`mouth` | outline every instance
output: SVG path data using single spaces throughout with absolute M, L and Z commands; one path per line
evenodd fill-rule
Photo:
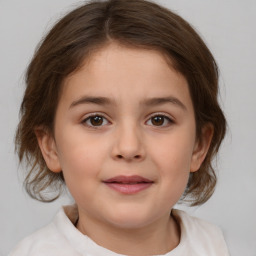
M 140 192 L 152 186 L 154 182 L 153 181 L 143 177 L 135 175 L 136 176 L 117 176 L 103 181 L 103 183 L 107 185 L 110 188 L 114 190 L 123 194 L 135 194 Z

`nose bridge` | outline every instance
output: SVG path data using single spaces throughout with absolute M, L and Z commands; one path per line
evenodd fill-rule
M 143 144 L 143 140 L 141 130 L 139 126 L 134 120 L 126 118 L 126 119 L 121 122 L 116 128 L 115 139 L 115 143 L 113 152 L 115 157 L 124 159 L 128 160 L 137 159 L 141 159 L 144 157 L 145 153 Z

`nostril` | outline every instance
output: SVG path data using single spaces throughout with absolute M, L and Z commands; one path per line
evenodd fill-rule
M 120 155 L 115 156 L 119 159 L 124 159 L 122 158 L 132 159 L 132 158 L 136 159 L 140 159 L 142 157 L 139 155 L 134 155 L 136 156 L 129 158 L 131 157 L 123 157 L 125 156 L 118 154 Z

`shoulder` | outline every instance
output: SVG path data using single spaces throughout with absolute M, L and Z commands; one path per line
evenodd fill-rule
M 221 235 L 222 234 L 222 230 L 221 232 L 220 228 L 213 224 L 199 218 L 192 216 L 185 212 L 181 210 L 174 209 L 172 213 L 173 213 L 174 217 L 178 220 L 181 226 L 181 228 L 184 228 L 184 231 L 189 231 L 190 234 L 198 233 L 199 230 L 200 232 L 204 238 L 204 235 L 211 236 Z
M 54 240 L 56 240 L 56 236 L 54 228 L 55 227 L 51 224 L 37 231 L 29 236 L 25 238 L 21 241 L 18 244 L 14 249 L 9 255 L 10 256 L 14 256 L 18 255 L 22 256 L 28 255 L 26 256 L 35 255 L 46 255 L 44 251 L 45 251 L 47 247 L 48 252 L 50 248 L 54 246 Z
M 63 235 L 63 231 L 58 226 L 63 224 L 64 229 L 66 225 L 73 225 L 66 216 L 62 208 L 58 213 L 55 218 L 51 223 L 35 232 L 29 236 L 25 238 L 20 242 L 18 244 L 8 256 L 30 256 L 34 255 L 39 256 L 58 256 L 76 255 L 68 243 L 65 236 Z
M 201 255 L 218 256 L 220 255 L 225 256 L 229 255 L 225 240 L 222 232 L 220 228 L 215 225 L 203 220 L 196 217 L 191 216 L 185 212 L 180 210 L 174 209 L 172 213 L 175 218 L 179 223 L 181 231 L 181 239 L 180 246 L 187 245 L 185 246 L 196 253 L 190 255 Z

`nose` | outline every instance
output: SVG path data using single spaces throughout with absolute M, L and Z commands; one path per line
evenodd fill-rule
M 124 160 L 129 162 L 132 161 L 140 161 L 144 159 L 145 157 L 145 149 L 143 143 L 143 137 L 141 133 L 136 125 L 126 124 L 125 124 L 115 129 L 117 130 L 116 131 L 114 135 L 114 144 L 112 152 L 112 157 L 116 160 Z

